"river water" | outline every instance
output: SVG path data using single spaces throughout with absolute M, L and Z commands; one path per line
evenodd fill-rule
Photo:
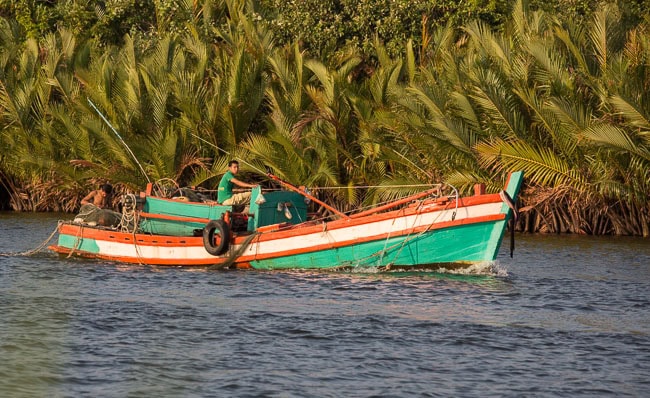
M 33 256 L 6 255 L 36 248 L 52 234 L 58 218 L 68 216 L 0 213 L 0 326 L 0 396 L 5 397 L 190 397 L 298 397 L 599 396 L 650 396 L 650 241 L 641 239 L 519 235 L 513 260 L 505 243 L 496 264 L 477 275 L 419 273 L 211 271 L 134 266 L 59 257 L 45 250 Z

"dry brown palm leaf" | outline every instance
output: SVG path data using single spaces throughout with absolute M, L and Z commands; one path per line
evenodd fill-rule
M 100 167 L 99 165 L 90 161 L 82 159 L 73 159 L 68 162 L 73 166 L 78 167 L 82 167 L 95 168 Z

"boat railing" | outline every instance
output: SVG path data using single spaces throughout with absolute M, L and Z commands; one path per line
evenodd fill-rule
M 402 206 L 412 207 L 424 202 L 431 203 L 435 202 L 439 204 L 444 204 L 453 200 L 457 210 L 458 204 L 458 190 L 450 184 L 419 184 L 417 185 L 377 186 L 318 187 L 312 188 L 315 192 L 323 190 L 350 189 L 392 188 L 406 188 L 425 187 L 429 188 L 424 191 L 409 195 L 403 198 L 388 200 L 384 202 L 377 203 L 345 212 L 346 218 L 355 219 L 361 218 L 370 215 L 393 210 Z M 445 189 L 451 189 L 452 192 L 448 195 L 443 194 Z M 323 221 L 331 217 L 331 214 L 319 218 Z M 310 217 L 309 220 L 314 222 L 314 217 Z
M 408 196 L 404 198 L 394 201 L 357 213 L 351 215 L 350 218 L 359 218 L 374 214 L 398 207 L 402 205 L 406 204 L 425 197 L 430 196 L 436 193 L 440 194 L 440 187 L 437 186 L 435 187 L 417 194 Z

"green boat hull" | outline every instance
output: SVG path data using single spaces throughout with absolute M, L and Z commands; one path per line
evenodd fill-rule
M 320 269 L 331 268 L 335 263 L 339 267 L 372 267 L 383 266 L 408 267 L 447 263 L 476 263 L 495 260 L 500 247 L 505 220 L 458 226 L 433 231 L 414 237 L 385 239 L 338 248 L 250 262 L 254 269 Z M 490 236 L 495 239 L 485 239 Z

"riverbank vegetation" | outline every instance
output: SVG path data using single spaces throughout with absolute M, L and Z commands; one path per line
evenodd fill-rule
M 276 175 L 297 185 L 316 187 L 372 186 L 362 196 L 349 189 L 318 191 L 346 210 L 406 193 L 408 185 L 446 181 L 467 193 L 476 182 L 488 183 L 488 191 L 498 191 L 509 171 L 522 170 L 527 174 L 518 229 L 530 231 L 650 236 L 650 20 L 643 2 L 569 2 L 573 9 L 563 12 L 552 2 L 470 2 L 475 7 L 458 10 L 454 2 L 364 1 L 358 11 L 345 1 L 278 2 L 273 0 L 173 1 L 0 1 L 0 165 L 0 199 L 5 207 L 18 211 L 75 211 L 83 194 L 108 180 L 122 191 L 140 191 L 148 180 L 171 179 L 180 184 L 214 188 L 230 157 L 240 157 L 255 167 L 242 165 L 248 179 L 264 180 L 258 171 L 270 166 Z M 94 103 L 120 135 L 114 133 L 88 102 Z M 140 165 L 130 156 L 120 139 L 133 151 Z

